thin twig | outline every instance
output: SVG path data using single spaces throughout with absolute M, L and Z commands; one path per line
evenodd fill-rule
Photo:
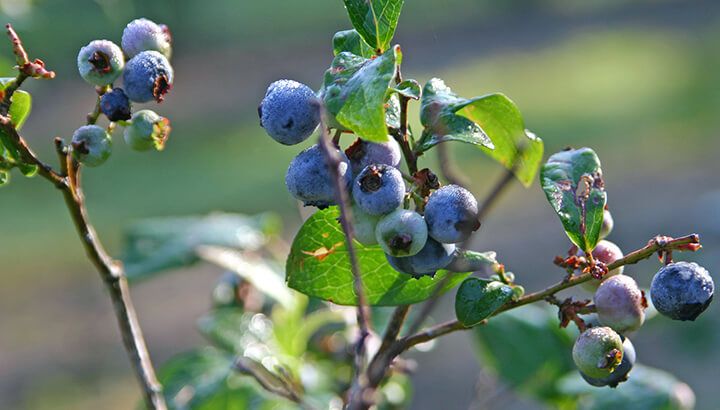
M 238 357 L 233 366 L 234 370 L 242 374 L 247 375 L 255 379 L 262 388 L 271 393 L 287 399 L 301 405 L 304 405 L 303 401 L 298 392 L 285 380 L 266 369 L 263 365 L 253 360 L 246 357 Z
M 514 179 L 514 169 L 507 169 L 496 183 L 484 201 L 480 205 L 478 213 L 478 218 L 481 222 L 486 217 L 492 207 L 497 201 L 508 186 Z
M 36 165 L 38 168 L 38 173 L 59 188 L 64 188 L 66 184 L 65 178 L 53 170 L 51 166 L 47 165 L 38 158 L 20 135 L 9 117 L 4 116 L 0 116 L 0 128 L 10 139 L 15 148 L 19 151 L 21 156 L 18 160 L 28 164 Z
M 664 239 L 667 237 L 657 237 L 651 240 L 647 246 L 632 252 L 610 264 L 607 267 L 610 271 L 626 265 L 634 264 L 650 257 L 658 251 L 696 251 L 701 248 L 699 235 L 693 234 L 673 239 Z M 581 275 L 571 277 L 540 291 L 526 295 L 515 302 L 509 302 L 491 315 L 496 316 L 500 313 L 545 299 L 561 291 L 588 281 L 594 278 L 591 273 L 585 273 Z M 469 329 L 456 320 L 453 320 L 399 340 L 404 342 L 405 347 L 402 351 L 416 344 L 424 342 L 455 331 Z M 591 312 L 593 308 L 589 308 L 581 313 Z
M 351 403 L 358 403 L 362 401 L 362 394 L 366 382 L 363 378 L 366 352 L 366 340 L 369 335 L 369 311 L 356 252 L 353 242 L 354 233 L 351 210 L 349 205 L 350 201 L 346 185 L 339 173 L 340 159 L 332 142 L 326 126 L 324 107 L 320 107 L 323 112 L 320 126 L 321 134 L 318 143 L 324 154 L 335 186 L 337 204 L 340 211 L 340 221 L 344 235 L 353 278 L 354 292 L 357 298 L 357 318 L 359 333 L 355 348 L 355 364 L 353 380 L 350 395 L 355 397 L 349 399 Z

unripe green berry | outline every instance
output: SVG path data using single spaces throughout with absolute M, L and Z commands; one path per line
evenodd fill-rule
M 405 257 L 414 255 L 421 251 L 425 245 L 428 237 L 428 232 L 426 224 L 422 216 L 416 212 L 403 209 L 398 209 L 383 217 L 378 223 L 376 229 L 376 239 L 384 251 L 389 255 L 399 257 Z
M 124 135 L 125 142 L 133 149 L 139 151 L 146 151 L 154 148 L 159 151 L 163 149 L 171 130 L 170 124 L 169 120 L 157 114 L 151 110 L 140 110 L 133 114 L 130 124 L 125 128 Z
M 574 362 L 580 371 L 587 376 L 594 378 L 603 378 L 609 376 L 622 361 L 623 353 L 623 343 L 620 336 L 609 327 L 594 327 L 586 330 L 578 337 L 573 347 L 572 354 Z
M 112 141 L 110 136 L 105 129 L 96 125 L 86 125 L 77 129 L 73 135 L 71 144 L 73 157 L 79 162 L 84 165 L 92 167 L 98 166 L 105 162 L 110 156 L 112 148 Z
M 122 50 L 112 42 L 107 40 L 94 40 L 80 50 L 77 59 L 78 70 L 82 78 L 87 82 L 93 85 L 100 86 L 105 86 L 114 82 L 119 76 L 124 68 L 125 62 Z
M 378 243 L 376 237 L 375 232 L 377 224 L 381 217 L 382 216 L 371 215 L 362 210 L 357 204 L 353 204 L 352 209 L 354 236 L 357 241 L 364 245 L 374 245 Z

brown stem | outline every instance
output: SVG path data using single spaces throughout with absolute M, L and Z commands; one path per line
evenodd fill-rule
M 359 403 L 363 401 L 362 394 L 366 383 L 363 379 L 363 369 L 365 364 L 366 348 L 366 340 L 369 335 L 369 310 L 365 293 L 358 261 L 353 241 L 354 233 L 352 222 L 352 216 L 349 204 L 350 200 L 344 180 L 340 175 L 338 170 L 341 161 L 331 140 L 327 128 L 323 109 L 322 121 L 320 125 L 321 133 L 318 143 L 324 154 L 335 186 L 337 204 L 340 211 L 340 222 L 344 233 L 348 256 L 353 276 L 354 292 L 358 300 L 357 318 L 359 333 L 355 348 L 355 361 L 353 381 L 350 391 L 350 403 Z
M 88 257 L 98 271 L 112 300 L 114 311 L 120 330 L 125 349 L 129 356 L 138 380 L 142 388 L 146 404 L 149 409 L 162 410 L 167 408 L 162 392 L 162 387 L 156 377 L 155 373 L 131 297 L 129 288 L 122 265 L 111 258 L 102 245 L 93 227 L 88 218 L 84 200 L 78 185 L 65 184 L 62 190 L 65 202 Z M 65 164 L 73 164 L 72 160 L 64 147 L 56 139 L 56 145 L 59 149 L 58 154 L 61 158 L 65 157 Z
M 66 184 L 65 178 L 53 170 L 51 166 L 47 165 L 38 158 L 19 134 L 9 117 L 5 116 L 0 116 L 0 129 L 8 135 L 14 147 L 19 151 L 21 156 L 20 160 L 25 163 L 35 165 L 38 167 L 38 173 L 59 188 L 63 188 Z
M 480 206 L 478 214 L 478 218 L 481 222 L 486 217 L 492 207 L 501 196 L 510 183 L 514 178 L 514 170 L 506 170 L 500 179 L 495 184 L 490 192 Z

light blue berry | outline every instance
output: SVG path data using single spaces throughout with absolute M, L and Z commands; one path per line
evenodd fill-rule
M 376 164 L 382 164 L 397 168 L 400 164 L 401 158 L 401 149 L 398 143 L 390 136 L 388 141 L 383 143 L 376 143 L 367 141 L 360 139 L 356 140 L 351 146 L 347 148 L 345 152 L 350 161 L 353 172 L 356 175 L 369 165 Z
M 411 275 L 415 277 L 430 276 L 434 276 L 437 271 L 446 268 L 453 260 L 457 247 L 453 244 L 443 244 L 431 238 L 427 238 L 425 245 L 417 254 L 406 257 L 397 257 L 386 254 L 387 259 L 391 266 L 397 271 Z
M 315 206 L 322 209 L 334 204 L 336 192 L 334 183 L 322 149 L 316 144 L 299 153 L 291 162 L 286 174 L 285 182 L 290 193 L 297 199 L 303 201 L 306 206 Z M 343 182 L 349 185 L 352 178 L 349 166 L 349 162 L 342 152 L 336 151 L 342 157 L 338 169 Z
M 154 148 L 159 151 L 163 149 L 171 130 L 169 120 L 160 116 L 153 111 L 149 110 L 141 110 L 133 114 L 130 124 L 125 128 L 124 135 L 125 142 L 133 149 L 139 151 L 146 151 Z
M 272 138 L 284 145 L 295 145 L 305 140 L 312 134 L 319 124 L 320 118 L 319 104 L 316 95 L 308 86 L 292 80 L 279 80 L 270 84 L 265 96 L 258 107 L 258 112 L 261 125 Z
M 467 239 L 476 230 L 481 226 L 478 217 L 478 205 L 476 199 L 468 190 L 456 185 L 447 185 L 432 193 L 429 198 L 425 210 L 425 218 L 428 225 L 429 235 L 440 242 L 445 243 L 458 243 Z
M 93 85 L 100 86 L 104 86 L 113 83 L 120 75 L 125 65 L 125 61 L 122 51 L 117 45 L 110 41 L 106 40 L 94 40 L 87 45 L 81 48 L 78 54 L 77 61 L 78 69 L 81 76 L 85 81 Z
M 373 215 L 382 215 L 387 214 L 398 208 L 402 204 L 405 193 L 405 186 L 402 175 L 397 169 L 386 165 L 378 164 L 374 164 L 366 167 L 362 171 L 355 179 L 352 190 L 353 197 L 358 206 L 367 213 Z
M 157 24 L 149 19 L 141 18 L 129 22 L 123 31 L 121 43 L 122 48 L 129 59 L 144 51 L 153 50 L 159 52 L 169 59 L 172 51 L 171 42 L 171 36 L 166 26 Z
M 71 143 L 73 157 L 79 162 L 87 166 L 93 167 L 98 166 L 105 162 L 110 156 L 112 148 L 112 141 L 110 136 L 105 129 L 96 125 L 87 125 L 79 128 L 74 132 Z
M 376 229 L 376 238 L 381 247 L 388 255 L 400 257 L 415 255 L 424 247 L 428 237 L 427 227 L 422 216 L 413 211 L 402 209 L 398 209 L 393 212 L 383 217 L 378 223 Z
M 173 69 L 166 57 L 157 51 L 143 51 L 138 54 L 128 61 L 125 68 L 123 78 L 125 92 L 131 101 L 142 103 L 154 100 L 158 102 L 162 102 L 167 92 L 171 89 L 174 77 Z
M 714 290 L 714 282 L 707 270 L 696 263 L 682 262 L 675 262 L 662 267 L 653 278 L 650 291 L 653 305 L 660 313 L 674 320 L 695 320 L 701 313 L 707 309 L 713 298 Z

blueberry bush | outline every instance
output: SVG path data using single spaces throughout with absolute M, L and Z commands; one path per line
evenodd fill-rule
M 316 133 L 318 142 L 298 153 L 288 166 L 285 183 L 290 196 L 316 211 L 306 219 L 290 244 L 284 242 L 277 217 L 267 214 L 252 216 L 220 213 L 203 216 L 169 217 L 140 221 L 126 229 L 124 254 L 116 261 L 104 249 L 87 216 L 80 175 L 85 167 L 101 166 L 111 155 L 114 128 L 124 127 L 124 140 L 135 151 L 162 150 L 170 131 L 169 120 L 148 109 L 134 110 L 132 103 L 162 102 L 173 85 L 169 29 L 144 18 L 130 22 L 123 33 L 120 47 L 107 40 L 93 40 L 78 53 L 78 73 L 97 91 L 97 104 L 69 142 L 54 140 L 61 165 L 56 169 L 41 161 L 18 132 L 30 112 L 31 96 L 19 88 L 27 78 L 54 78 L 41 60 L 30 60 L 17 34 L 7 26 L 17 60 L 18 77 L 0 80 L 0 181 L 5 184 L 13 167 L 26 176 L 41 175 L 61 191 L 86 251 L 107 285 L 125 346 L 144 394 L 144 407 L 155 409 L 394 409 L 410 407 L 412 396 L 411 372 L 423 370 L 405 355 L 411 350 L 429 351 L 436 339 L 456 331 L 470 334 L 481 363 L 516 391 L 554 408 L 692 408 L 692 390 L 668 373 L 639 364 L 630 337 L 657 314 L 673 320 L 695 320 L 712 302 L 714 283 L 705 267 L 672 259 L 676 253 L 701 249 L 698 234 L 677 237 L 657 236 L 627 254 L 607 239 L 614 226 L 600 160 L 592 148 L 566 149 L 544 160 L 543 140 L 527 129 L 517 105 L 500 92 L 472 98 L 462 98 L 436 77 L 423 85 L 402 75 L 402 49 L 392 41 L 404 0 L 343 0 L 353 28 L 336 33 L 331 40 L 334 55 L 317 92 L 308 86 L 285 78 L 270 84 L 258 107 L 260 124 L 271 138 L 287 147 L 302 143 Z M 538 180 L 570 243 L 570 249 L 553 259 L 560 272 L 557 283 L 530 293 L 521 285 L 521 275 L 508 271 L 495 252 L 469 250 L 474 235 L 482 234 L 481 223 L 507 187 L 515 181 L 529 187 Z M 130 297 L 128 283 L 204 260 L 226 271 L 211 293 L 212 308 L 197 324 L 208 343 L 170 359 L 155 374 Z M 501 164 L 506 173 L 479 202 L 453 168 L 445 145 L 457 141 Z M 647 293 L 624 269 L 656 254 L 661 264 Z M 435 324 L 430 316 L 439 298 L 455 289 L 455 317 Z M 409 104 L 419 104 L 421 130 L 412 130 L 409 124 Z M 561 292 L 577 286 L 593 297 L 560 297 Z M 420 164 L 434 151 L 440 160 L 437 172 Z M 103 114 L 108 125 L 97 125 Z

